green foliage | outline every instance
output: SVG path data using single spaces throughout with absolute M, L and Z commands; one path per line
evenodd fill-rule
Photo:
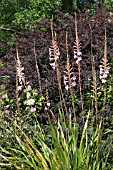
M 24 1 L 18 0 L 11 0 L 5 1 L 7 0 L 2 0 L 0 3 L 1 8 L 0 15 L 0 21 L 3 25 L 4 23 L 6 24 L 4 25 L 13 23 L 11 24 L 18 26 L 16 25 L 23 27 L 21 26 L 25 26 L 26 22 L 38 22 L 42 17 L 43 16 L 47 18 L 51 18 L 52 13 L 57 6 L 61 5 L 61 0 L 51 0 L 53 1 L 47 0 L 28 0 Z

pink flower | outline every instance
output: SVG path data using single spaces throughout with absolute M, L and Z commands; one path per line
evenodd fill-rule
M 28 84 L 27 88 L 29 91 L 32 90 L 31 86 L 29 85 Z
M 34 103 L 37 105 L 38 105 L 38 102 Z
M 76 76 L 74 75 L 75 76 L 71 77 L 71 80 L 75 81 L 76 80 Z
M 8 110 L 5 111 L 7 115 L 8 114 L 11 112 Z
M 76 86 L 76 82 L 74 80 L 72 83 L 73 88 L 74 87 Z
M 104 79 L 102 79 L 102 83 L 106 83 L 106 80 Z
M 50 63 L 51 67 L 55 70 L 55 61 L 54 63 Z
M 103 77 L 103 78 L 107 78 L 108 75 L 104 72 Z
M 49 109 L 45 106 L 44 110 L 47 111 Z
M 109 72 L 109 69 L 111 68 L 107 67 L 105 71 L 105 75 L 106 73 L 108 76 Z
M 21 91 L 23 87 L 22 85 L 20 86 L 18 86 L 18 91 Z
M 30 99 L 26 102 L 27 103 L 25 104 L 30 106 L 35 104 L 35 100 L 34 99 Z
M 33 112 L 31 113 L 36 112 L 36 108 L 31 107 L 30 112 Z

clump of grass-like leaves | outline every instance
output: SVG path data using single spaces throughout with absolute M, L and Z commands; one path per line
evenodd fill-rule
M 6 149 L 0 146 L 0 150 L 2 159 L 2 163 L 0 163 L 1 168 L 5 168 L 5 167 L 9 169 L 15 167 L 13 168 L 18 169 L 51 170 L 72 170 L 70 169 L 77 170 L 77 169 L 82 170 L 89 169 L 96 170 L 105 169 L 108 156 L 107 152 L 106 155 L 103 154 L 104 150 L 104 146 L 100 144 L 101 133 L 102 129 L 101 128 L 101 122 L 100 121 L 99 128 L 95 128 L 97 129 L 90 133 L 89 132 L 89 118 L 90 110 L 89 112 L 86 121 L 82 130 L 81 136 L 79 130 L 79 129 L 76 123 L 76 121 L 72 120 L 71 115 L 70 115 L 68 120 L 66 122 L 63 118 L 61 112 L 59 118 L 54 121 L 57 123 L 52 124 L 49 118 L 50 137 L 47 136 L 44 131 L 41 127 L 39 123 L 37 125 L 37 130 L 32 131 L 33 135 L 33 139 L 29 138 L 30 137 L 25 134 L 25 132 L 21 130 L 21 127 L 14 123 L 13 124 L 13 128 L 18 132 L 19 130 L 21 134 L 19 137 L 18 133 L 15 133 L 16 142 L 15 146 L 10 148 L 10 147 Z M 46 139 L 48 138 L 49 140 Z

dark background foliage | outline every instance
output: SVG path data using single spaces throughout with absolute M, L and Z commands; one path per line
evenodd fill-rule
M 33 83 L 34 87 L 38 89 L 38 80 L 35 66 L 34 53 L 34 41 L 35 39 L 35 44 L 37 59 L 39 66 L 42 84 L 43 95 L 45 96 L 46 86 L 46 79 L 48 80 L 48 84 L 49 94 L 50 99 L 53 103 L 53 108 L 56 103 L 58 104 L 59 98 L 57 82 L 56 75 L 49 63 L 49 48 L 51 44 L 51 29 L 50 27 L 51 23 L 44 18 L 39 22 L 34 24 L 33 22 L 28 23 L 30 29 L 15 28 L 15 30 L 12 35 L 12 37 L 7 37 L 7 41 L 9 42 L 8 46 L 5 45 L 8 50 L 2 51 L 1 54 L 1 62 L 4 63 L 1 69 L 0 75 L 1 77 L 1 81 L 4 82 L 11 93 L 10 95 L 13 97 L 15 96 L 15 75 L 16 69 L 15 71 L 16 66 L 15 59 L 16 56 L 15 47 L 18 46 L 19 54 L 21 61 L 22 65 L 25 69 L 25 73 L 26 81 Z M 106 11 L 104 5 L 101 9 L 97 7 L 95 12 L 93 15 L 89 16 L 88 12 L 81 12 L 81 11 L 77 13 L 78 31 L 79 39 L 81 43 L 82 58 L 81 67 L 82 85 L 84 96 L 87 90 L 88 79 L 92 79 L 91 66 L 91 32 L 90 27 L 91 25 L 93 39 L 92 42 L 92 46 L 93 54 L 95 58 L 95 63 L 98 76 L 99 65 L 101 60 L 103 56 L 104 46 L 104 41 L 105 25 L 107 29 L 107 35 L 108 57 L 109 63 L 112 59 L 113 55 L 112 45 L 113 47 L 113 22 L 112 17 L 108 11 Z M 66 30 L 68 33 L 68 40 L 69 54 L 72 64 L 75 69 L 76 75 L 78 75 L 77 66 L 73 58 L 73 47 L 75 39 L 75 28 L 74 15 L 62 13 L 58 8 L 54 13 L 53 22 L 53 27 L 56 32 L 58 45 L 61 54 L 59 62 L 62 78 L 64 73 L 66 60 Z M 78 83 L 75 89 L 78 95 L 79 88 Z M 9 78 L 4 79 L 2 78 L 9 75 Z M 63 81 L 62 86 L 64 90 Z M 1 48 L 3 45 L 1 43 Z M 66 95 L 66 91 L 64 89 L 65 93 Z

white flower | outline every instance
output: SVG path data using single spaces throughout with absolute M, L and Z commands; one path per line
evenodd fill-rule
M 47 102 L 47 106 L 50 107 L 50 102 Z
M 66 84 L 65 89 L 68 90 L 69 88 L 68 84 L 67 86 Z
M 51 48 L 49 48 L 49 55 L 51 56 L 52 55 Z
M 102 67 L 100 67 L 100 74 L 103 74 L 103 70 L 104 71 Z
M 3 98 L 8 98 L 8 97 L 7 93 L 3 95 Z
M 4 106 L 7 108 L 8 108 L 11 106 L 9 105 Z
M 75 50 L 74 52 L 74 59 L 78 58 L 77 57 L 77 54 Z
M 94 98 L 94 95 L 91 95 L 91 98 Z
M 64 83 L 65 87 L 68 82 L 68 76 L 64 75 Z
M 28 91 L 26 95 L 27 99 L 29 99 L 31 95 Z
M 102 79 L 102 83 L 106 83 L 106 80 L 104 79 Z
M 35 100 L 33 99 L 29 99 L 26 103 L 26 105 L 30 105 L 28 106 L 33 105 L 35 104 Z
M 82 59 L 81 57 L 77 57 L 76 63 L 78 64 Z
M 102 83 L 106 83 L 106 79 L 108 76 L 110 67 L 109 69 L 109 67 L 105 67 L 107 68 L 105 69 L 104 70 L 102 65 L 98 66 L 100 67 L 100 78 L 102 82 Z
M 80 52 L 77 52 L 78 57 L 79 56 L 83 54 L 79 51 Z
M 100 79 L 102 79 L 104 77 L 100 75 Z

